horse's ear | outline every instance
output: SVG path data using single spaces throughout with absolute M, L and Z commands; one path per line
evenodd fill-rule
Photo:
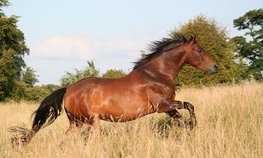
M 197 37 L 196 34 L 193 38 L 192 36 L 190 40 L 189 39 L 190 44 L 195 44 L 197 41 Z
M 194 41 L 197 42 L 197 35 L 194 36 Z

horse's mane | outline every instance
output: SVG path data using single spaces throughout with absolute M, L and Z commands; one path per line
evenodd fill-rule
M 179 45 L 186 43 L 188 41 L 183 35 L 179 34 L 175 34 L 174 33 L 173 38 L 163 38 L 163 39 L 159 41 L 155 41 L 150 44 L 149 49 L 150 53 L 149 54 L 143 55 L 143 57 L 136 62 L 134 62 L 135 64 L 134 68 L 133 66 L 133 70 L 134 70 L 144 65 L 154 58 L 158 56 L 164 52 L 168 50 L 178 46 Z

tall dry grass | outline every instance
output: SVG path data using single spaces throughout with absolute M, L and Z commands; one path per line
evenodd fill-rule
M 96 133 L 88 133 L 83 130 L 70 135 L 65 134 L 68 124 L 65 114 L 61 116 L 51 125 L 43 129 L 35 136 L 30 144 L 22 148 L 12 148 L 10 141 L 11 135 L 8 130 L 9 126 L 20 125 L 27 127 L 31 124 L 30 117 L 31 113 L 36 109 L 38 105 L 27 103 L 0 103 L 0 157 L 26 157 L 39 158 L 50 157 L 54 158 L 59 157 L 92 157 L 96 158 L 135 157 L 143 158 L 150 157 L 215 157 L 221 158 L 224 157 L 263 157 L 263 84 L 257 83 L 250 83 L 248 84 L 212 87 L 206 88 L 195 88 L 183 89 L 177 92 L 177 99 L 189 101 L 195 105 L 198 124 L 196 128 L 190 133 L 174 126 L 170 126 L 171 121 L 165 114 L 154 114 L 126 123 L 115 123 L 101 122 L 102 133 L 99 137 Z M 186 117 L 187 113 L 183 112 Z

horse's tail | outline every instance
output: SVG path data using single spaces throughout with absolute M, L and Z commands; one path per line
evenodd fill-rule
M 32 115 L 33 116 L 34 116 L 33 122 L 31 130 L 23 127 L 16 126 L 11 128 L 11 132 L 15 133 L 14 137 L 12 138 L 11 139 L 12 144 L 18 145 L 20 144 L 25 145 L 29 143 L 34 136 L 40 129 L 45 127 L 53 123 L 60 114 L 62 110 L 62 104 L 64 96 L 66 92 L 67 88 L 62 88 L 55 91 L 45 98 L 41 103 L 39 107 Z

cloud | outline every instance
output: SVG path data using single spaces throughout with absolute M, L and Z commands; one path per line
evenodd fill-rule
M 55 36 L 33 47 L 32 52 L 37 54 L 52 57 L 67 57 L 72 55 L 82 57 L 91 57 L 95 54 L 93 54 L 92 46 L 84 39 L 80 37 L 76 36 L 69 37 Z
M 80 58 L 93 58 L 97 56 L 112 55 L 125 55 L 135 57 L 133 56 L 138 56 L 139 53 L 140 55 L 140 46 L 141 46 L 136 40 L 126 39 L 118 38 L 120 39 L 104 39 L 90 38 L 84 37 L 80 35 L 75 35 L 71 36 L 56 36 L 49 39 L 34 46 L 33 47 L 31 51 L 32 53 L 37 54 L 42 56 L 53 57 L 65 57 L 76 56 Z
M 98 42 L 95 44 L 94 45 L 94 49 L 96 49 L 96 54 L 98 54 L 100 56 L 110 56 L 108 55 L 115 56 L 122 56 L 133 57 L 131 58 L 140 56 L 140 51 L 141 47 L 138 41 L 139 40 L 123 39 L 106 39 L 108 40 L 103 40 Z
M 118 50 L 122 50 L 124 51 L 130 49 L 134 49 L 132 48 L 136 47 L 134 43 L 135 42 L 130 41 L 132 40 L 119 39 L 118 40 L 114 40 L 99 42 L 98 45 L 98 49 L 105 50 L 111 50 L 109 51 Z

